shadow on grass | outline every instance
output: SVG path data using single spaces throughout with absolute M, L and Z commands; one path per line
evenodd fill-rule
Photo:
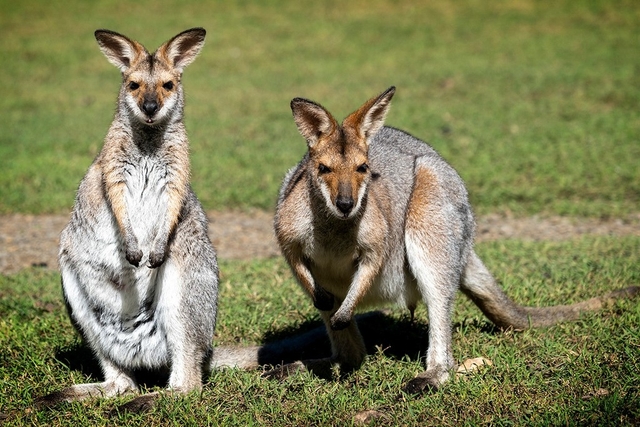
M 411 321 L 408 316 L 399 319 L 379 311 L 373 311 L 355 316 L 366 346 L 367 354 L 374 354 L 381 350 L 385 356 L 399 360 L 405 358 L 414 361 L 423 358 L 428 347 L 428 323 L 417 319 Z M 322 320 L 310 320 L 301 324 L 274 331 L 269 331 L 264 334 L 263 343 L 258 354 L 259 364 L 275 366 L 301 360 L 325 358 L 330 356 L 332 349 Z M 94 381 L 102 381 L 101 370 L 89 347 L 81 342 L 70 347 L 59 349 L 55 356 L 57 360 L 72 370 L 81 372 Z M 162 387 L 166 385 L 168 378 L 168 370 L 138 370 L 135 375 L 140 385 L 148 387 L 158 386 Z M 498 329 L 489 322 L 484 321 L 465 322 L 465 328 L 471 327 L 483 333 L 496 333 Z M 454 330 L 462 325 L 455 324 Z
M 397 359 L 408 358 L 413 361 L 423 358 L 428 347 L 428 323 L 415 319 L 411 321 L 407 316 L 400 319 L 388 315 L 381 311 L 373 311 L 356 316 L 359 328 L 364 340 L 368 354 L 374 354 L 381 350 L 385 356 Z M 323 323 L 319 320 L 313 320 L 294 327 L 290 327 L 275 331 L 267 332 L 264 336 L 264 343 L 259 352 L 259 364 L 264 365 L 277 365 L 301 360 L 322 358 L 330 356 L 330 343 Z M 473 326 L 479 329 L 489 332 L 494 330 L 483 323 Z

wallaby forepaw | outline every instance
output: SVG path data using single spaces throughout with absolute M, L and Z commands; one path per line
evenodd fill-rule
M 323 311 L 329 311 L 333 309 L 334 303 L 334 299 L 333 295 L 322 288 L 316 287 L 314 294 L 314 305 L 318 310 Z
M 154 243 L 151 250 L 149 254 L 148 265 L 149 268 L 156 268 L 163 264 L 166 258 L 167 254 L 167 239 L 161 238 L 159 237 Z
M 139 249 L 127 249 L 125 255 L 126 258 L 128 262 L 132 265 L 136 267 L 138 267 L 143 256 L 143 252 Z
M 330 319 L 331 324 L 331 328 L 336 331 L 346 329 L 350 324 L 352 320 L 352 315 L 348 313 L 344 313 L 338 310 Z
M 165 254 L 164 251 L 152 251 L 149 256 L 148 265 L 149 268 L 156 268 L 160 266 L 164 263 L 165 258 Z

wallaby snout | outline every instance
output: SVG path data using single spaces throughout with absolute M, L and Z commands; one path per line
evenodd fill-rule
M 171 74 L 165 73 L 159 77 L 153 76 L 155 81 L 138 83 L 134 82 L 127 85 L 131 104 L 135 103 L 135 109 L 134 114 L 138 120 L 147 125 L 153 125 L 158 123 L 171 116 L 173 107 L 177 103 L 181 103 L 180 94 L 175 93 L 174 87 L 171 81 L 171 89 L 167 89 L 169 83 L 160 84 L 169 78 Z M 145 73 L 150 74 L 146 69 Z
M 343 196 L 339 195 L 336 201 L 336 206 L 339 210 L 341 212 L 346 215 L 348 215 L 351 211 L 352 210 L 354 205 L 354 201 L 352 197 L 348 196 Z
M 354 198 L 352 195 L 352 189 L 350 183 L 346 182 L 340 182 L 338 186 L 338 194 L 335 203 L 336 206 L 339 211 L 346 216 L 350 214 L 355 204 Z
M 145 96 L 145 98 L 142 106 L 142 110 L 150 117 L 151 117 L 157 112 L 159 107 L 158 104 L 157 100 L 153 97 L 149 96 Z
M 349 158 L 340 158 L 337 168 L 329 173 L 325 173 L 319 176 L 318 184 L 324 197 L 326 205 L 335 216 L 341 219 L 346 219 L 353 218 L 357 213 L 361 206 L 361 202 L 368 185 L 368 177 L 362 173 L 354 172 Z

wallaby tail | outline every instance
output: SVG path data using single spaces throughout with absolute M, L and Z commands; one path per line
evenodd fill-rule
M 259 346 L 222 346 L 214 347 L 213 355 L 210 366 L 211 370 L 228 368 L 253 369 L 266 365 L 274 366 L 299 360 L 320 357 L 329 347 L 328 338 L 324 326 L 320 325 L 308 331 L 265 343 Z
M 261 347 L 257 346 L 238 347 L 232 346 L 221 346 L 214 348 L 213 356 L 211 360 L 210 369 L 214 370 L 226 368 L 253 369 L 259 367 L 259 354 Z
M 475 252 L 472 251 L 461 284 L 461 289 L 495 325 L 501 328 L 512 328 L 518 330 L 522 330 L 533 327 L 541 327 L 548 326 L 565 321 L 576 320 L 582 312 L 598 310 L 614 300 L 622 298 L 630 298 L 640 294 L 640 287 L 634 286 L 614 291 L 602 296 L 596 297 L 570 305 L 561 305 L 546 307 L 526 307 L 518 305 L 508 297 L 498 285 L 495 280 Z

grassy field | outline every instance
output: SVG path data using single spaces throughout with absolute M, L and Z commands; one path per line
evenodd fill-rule
M 145 0 L 133 2 L 67 0 L 58 2 L 0 0 L 0 49 L 5 70 L 0 75 L 0 213 L 69 213 L 79 181 L 99 149 L 113 115 L 120 74 L 99 52 L 92 32 L 106 27 L 133 37 L 151 49 L 187 27 L 202 26 L 209 30 L 203 54 L 185 72 L 187 126 L 192 144 L 193 187 L 207 209 L 272 209 L 281 178 L 306 150 L 289 113 L 289 101 L 296 95 L 314 99 L 341 117 L 393 84 L 398 88 L 388 122 L 430 142 L 466 179 L 477 212 L 621 218 L 639 212 L 640 190 L 640 54 L 640 8 L 635 1 L 451 1 L 361 0 L 344 2 Z M 408 314 L 396 309 L 368 316 L 362 323 L 370 354 L 363 368 L 343 378 L 321 378 L 303 373 L 281 382 L 261 378 L 258 372 L 214 372 L 201 394 L 163 400 L 150 415 L 112 414 L 112 410 L 131 397 L 69 404 L 41 411 L 31 407 L 35 397 L 99 376 L 88 349 L 81 344 L 64 312 L 58 274 L 33 268 L 14 275 L 0 275 L 0 425 L 245 425 L 276 426 L 351 425 L 357 412 L 373 409 L 383 415 L 374 425 L 636 425 L 640 423 L 640 306 L 637 301 L 621 302 L 575 322 L 521 333 L 497 332 L 468 301 L 460 297 L 455 314 L 454 354 L 458 362 L 478 355 L 492 360 L 495 366 L 448 384 L 439 392 L 414 399 L 401 393 L 400 386 L 421 370 L 420 356 L 426 349 L 426 312 L 420 307 L 415 325 L 409 323 Z M 561 243 L 505 241 L 479 245 L 479 253 L 515 300 L 532 306 L 573 302 L 640 282 L 640 238 L 581 238 Z M 216 345 L 263 343 L 314 330 L 320 325 L 317 314 L 294 283 L 282 259 L 221 262 L 222 280 Z M 327 352 L 328 344 L 321 337 L 317 350 Z
M 67 0 L 62 8 L 57 2 L 0 0 L 0 51 L 5 69 L 0 74 L 0 212 L 69 212 L 77 184 L 100 147 L 113 113 L 120 75 L 101 54 L 92 35 L 96 28 L 110 28 L 139 40 L 152 49 L 181 30 L 200 25 L 208 30 L 207 44 L 198 60 L 186 71 L 187 123 L 192 143 L 193 185 L 207 209 L 250 208 L 272 209 L 281 177 L 301 156 L 306 147 L 291 119 L 289 101 L 298 95 L 316 100 L 341 117 L 393 84 L 399 87 L 388 122 L 430 142 L 459 170 L 469 185 L 473 203 L 479 212 L 543 213 L 611 217 L 637 212 L 640 195 L 639 141 L 640 59 L 637 40 L 640 35 L 640 8 L 635 1 L 430 1 L 387 0 L 302 2 L 184 1 L 163 0 L 128 2 Z
M 454 354 L 458 361 L 481 356 L 492 360 L 495 365 L 474 375 L 453 381 L 436 393 L 414 398 L 400 393 L 401 385 L 422 369 L 419 357 L 426 348 L 426 314 L 423 307 L 418 310 L 416 324 L 409 324 L 408 313 L 396 309 L 360 321 L 371 354 L 361 369 L 343 378 L 324 379 L 308 374 L 298 374 L 282 382 L 261 378 L 258 372 L 229 371 L 213 373 L 201 393 L 178 399 L 167 398 L 149 415 L 109 414 L 132 397 L 61 405 L 56 409 L 36 410 L 30 407 L 35 397 L 97 375 L 88 350 L 80 344 L 65 314 L 59 294 L 59 275 L 32 269 L 11 277 L 0 277 L 0 412 L 13 413 L 6 425 L 194 425 L 290 426 L 351 425 L 355 413 L 373 409 L 385 415 L 375 425 L 608 425 L 636 425 L 640 420 L 640 306 L 634 301 L 620 302 L 599 313 L 584 316 L 580 321 L 520 333 L 498 332 L 466 298 L 459 298 L 454 319 Z M 573 302 L 640 282 L 640 238 L 590 238 L 566 243 L 526 243 L 510 241 L 482 244 L 478 251 L 516 301 L 537 305 Z M 321 326 L 316 314 L 292 280 L 282 259 L 224 263 L 216 344 L 248 344 L 281 339 Z M 325 355 L 329 348 L 323 337 L 315 345 Z

